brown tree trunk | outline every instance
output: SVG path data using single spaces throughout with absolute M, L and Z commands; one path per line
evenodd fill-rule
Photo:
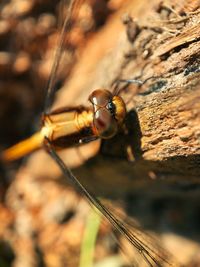
M 146 82 L 142 85 L 120 83 L 119 87 L 125 87 L 120 93 L 127 104 L 128 113 L 126 123 L 126 131 L 121 133 L 119 137 L 108 141 L 103 141 L 103 148 L 94 159 L 88 162 L 89 168 L 83 166 L 77 175 L 91 181 L 91 167 L 95 181 L 100 187 L 103 193 L 107 187 L 108 194 L 113 193 L 112 183 L 117 184 L 114 193 L 120 193 L 137 190 L 146 186 L 149 191 L 155 186 L 156 190 L 158 185 L 177 182 L 183 185 L 187 183 L 198 183 L 200 172 L 199 164 L 200 154 L 200 93 L 199 82 L 200 72 L 199 61 L 200 45 L 199 38 L 200 14 L 197 8 L 199 4 L 186 1 L 173 3 L 169 1 L 161 4 L 156 1 L 126 1 L 124 8 L 118 13 L 111 17 L 106 26 L 89 41 L 70 80 L 66 85 L 68 89 L 61 93 L 59 105 L 66 103 L 67 95 L 74 91 L 74 97 L 79 104 L 86 98 L 92 90 L 99 88 L 111 88 L 114 81 L 122 79 L 130 79 L 137 78 Z M 131 163 L 127 161 L 126 151 L 128 151 L 128 157 L 132 159 Z M 120 19 L 124 15 L 124 26 Z
M 82 166 L 75 170 L 76 174 L 99 192 L 109 196 L 113 194 L 118 196 L 128 192 L 133 192 L 139 189 L 157 192 L 161 186 L 177 182 L 183 185 L 190 183 L 198 183 L 200 172 L 199 164 L 200 146 L 200 94 L 199 83 L 200 69 L 198 56 L 200 52 L 199 35 L 200 15 L 197 2 L 186 1 L 180 2 L 136 1 L 131 0 L 125 2 L 122 8 L 112 16 L 100 30 L 89 39 L 80 54 L 70 77 L 63 88 L 59 93 L 54 107 L 60 107 L 78 104 L 87 104 L 87 98 L 92 91 L 99 88 L 107 88 L 111 90 L 115 82 L 121 79 L 131 79 L 136 78 L 145 83 L 143 85 L 120 83 L 119 87 L 120 93 L 127 105 L 126 129 L 122 129 L 120 134 L 111 140 L 102 142 L 102 148 L 98 153 L 98 145 L 94 142 L 79 149 L 66 150 L 62 153 L 66 163 L 72 168 L 81 164 Z M 37 168 L 31 165 L 31 170 L 41 170 L 46 163 L 39 157 L 34 160 L 37 164 Z M 97 156 L 83 165 L 84 161 L 96 154 Z M 165 187 L 165 193 L 171 193 Z M 55 176 L 52 169 L 50 175 Z M 43 156 L 47 161 L 49 156 Z

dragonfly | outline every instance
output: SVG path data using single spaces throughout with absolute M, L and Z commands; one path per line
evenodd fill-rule
M 92 92 L 89 97 L 90 107 L 80 106 L 71 108 L 65 107 L 51 111 L 52 98 L 55 94 L 55 84 L 59 66 L 62 55 L 64 43 L 69 41 L 65 35 L 70 30 L 72 18 L 76 17 L 81 7 L 86 0 L 73 0 L 70 4 L 68 12 L 65 18 L 57 48 L 55 53 L 55 57 L 47 85 L 47 91 L 42 120 L 42 126 L 40 130 L 27 139 L 5 150 L 1 155 L 1 160 L 5 162 L 13 161 L 24 156 L 29 153 L 35 150 L 43 147 L 57 164 L 68 181 L 73 184 L 78 191 L 82 193 L 89 203 L 103 215 L 110 223 L 117 232 L 122 235 L 133 248 L 136 249 L 147 266 L 179 266 L 175 263 L 170 261 L 168 254 L 163 249 L 157 250 L 153 248 L 144 238 L 144 233 L 140 233 L 138 229 L 130 228 L 119 218 L 91 192 L 86 188 L 66 165 L 58 153 L 58 150 L 89 142 L 98 139 L 108 139 L 113 137 L 118 131 L 123 124 L 126 114 L 126 105 L 119 93 L 114 93 L 106 89 L 97 89 Z

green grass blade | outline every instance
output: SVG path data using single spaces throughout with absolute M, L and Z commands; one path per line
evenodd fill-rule
M 99 228 L 101 221 L 101 214 L 97 213 L 92 208 L 91 211 L 88 217 L 86 224 L 85 232 L 84 233 L 83 240 L 81 248 L 81 252 L 80 259 L 79 267 L 91 267 L 93 266 L 93 262 L 95 246 L 97 236 L 99 229 Z

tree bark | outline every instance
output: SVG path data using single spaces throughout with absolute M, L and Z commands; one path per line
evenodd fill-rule
M 95 141 L 89 145 L 85 145 L 78 150 L 67 150 L 63 152 L 63 157 L 67 165 L 73 168 L 80 166 L 74 170 L 78 177 L 105 195 L 120 194 L 137 191 L 142 188 L 149 191 L 158 192 L 161 186 L 178 182 L 182 187 L 189 183 L 199 183 L 200 135 L 200 95 L 199 82 L 200 70 L 198 56 L 200 52 L 199 39 L 200 14 L 197 3 L 192 3 L 188 0 L 181 3 L 168 1 L 161 4 L 156 1 L 130 1 L 125 2 L 122 8 L 108 19 L 105 25 L 87 41 L 86 45 L 79 53 L 79 57 L 68 80 L 58 95 L 54 108 L 79 104 L 87 104 L 87 98 L 92 91 L 99 88 L 107 88 L 112 90 L 113 84 L 121 79 L 131 79 L 136 78 L 143 82 L 143 85 L 120 83 L 119 88 L 120 94 L 127 105 L 127 116 L 125 126 L 118 136 L 109 141 L 102 141 L 102 149 L 98 150 L 98 145 Z M 41 171 L 49 160 L 43 153 L 37 153 L 30 162 L 30 168 L 36 176 L 42 176 Z M 53 168 L 48 174 L 54 178 L 59 173 L 57 167 Z M 113 191 L 113 183 L 117 189 Z M 170 191 L 165 189 L 166 194 Z M 93 159 L 87 160 L 95 155 Z
M 200 86 L 199 82 L 200 72 L 199 62 L 200 44 L 199 28 L 200 24 L 200 13 L 196 10 L 198 6 L 187 1 L 181 6 L 178 2 L 172 5 L 170 1 L 159 4 L 156 0 L 149 3 L 145 1 L 127 1 L 123 9 L 112 17 L 105 27 L 88 42 L 75 69 L 71 78 L 66 85 L 68 89 L 60 94 L 59 105 L 63 105 L 69 97 L 70 91 L 74 92 L 73 96 L 79 104 L 86 98 L 92 90 L 99 88 L 111 88 L 114 82 L 121 79 L 130 79 L 137 78 L 142 81 L 146 81 L 142 86 L 120 83 L 119 88 L 125 87 L 120 93 L 127 104 L 126 130 L 121 132 L 119 136 L 109 141 L 103 141 L 103 150 L 76 173 L 90 184 L 91 180 L 91 167 L 93 176 L 101 192 L 105 192 L 105 188 L 109 189 L 106 194 L 113 193 L 112 183 L 116 184 L 115 193 L 120 193 L 137 190 L 146 186 L 148 190 L 157 191 L 160 185 L 177 182 L 183 186 L 187 183 L 199 183 L 200 167 L 199 169 L 200 153 Z M 128 11 L 129 15 L 124 18 L 126 24 L 122 26 L 121 15 Z M 132 162 L 127 162 L 126 150 Z M 152 186 L 149 190 L 149 182 Z

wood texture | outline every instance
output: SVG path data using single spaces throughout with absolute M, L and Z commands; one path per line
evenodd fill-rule
M 112 183 L 116 184 L 116 191 L 133 191 L 148 185 L 149 183 L 158 190 L 158 185 L 178 182 L 181 186 L 187 183 L 199 183 L 200 141 L 200 88 L 199 79 L 200 75 L 199 58 L 200 51 L 199 32 L 200 14 L 195 9 L 183 17 L 176 9 L 170 10 L 168 5 L 158 5 L 156 0 L 149 4 L 135 1 L 129 1 L 122 13 L 127 9 L 131 18 L 135 18 L 133 22 L 129 17 L 127 25 L 119 27 L 120 19 L 120 14 L 116 14 L 102 31 L 95 36 L 88 44 L 71 79 L 68 84 L 68 88 L 74 87 L 74 91 L 78 95 L 81 102 L 92 89 L 102 87 L 111 88 L 112 83 L 119 79 L 128 79 L 138 77 L 143 81 L 150 78 L 143 86 L 129 85 L 121 94 L 128 103 L 127 127 L 126 134 L 122 133 L 118 139 L 103 142 L 104 149 L 92 160 L 87 163 L 88 168 L 82 167 L 78 175 L 91 181 L 91 173 L 99 187 L 101 192 L 105 192 L 104 188 L 108 188 L 108 194 L 113 192 Z M 127 163 L 126 150 L 128 146 L 129 153 L 131 147 L 133 163 Z M 88 57 L 93 57 L 93 53 L 98 56 L 94 56 L 94 63 L 90 62 L 86 64 Z M 62 96 L 66 93 L 61 93 L 61 99 L 67 99 Z M 139 30 L 136 36 L 136 26 Z M 126 29 L 129 39 L 125 33 Z M 83 70 L 87 70 L 87 75 Z M 78 82 L 75 77 L 79 77 Z
M 83 49 L 79 53 L 79 58 L 70 77 L 58 95 L 54 108 L 78 104 L 87 104 L 87 99 L 92 90 L 99 88 L 112 88 L 113 83 L 120 79 L 138 78 L 142 81 L 149 80 L 141 86 L 130 84 L 120 93 L 127 104 L 128 113 L 126 121 L 126 130 L 122 129 L 120 135 L 112 140 L 102 142 L 103 149 L 99 150 L 99 144 L 95 142 L 84 146 L 79 149 L 62 151 L 62 155 L 67 165 L 73 168 L 82 165 L 74 170 L 78 177 L 101 194 L 118 196 L 129 192 L 133 192 L 139 189 L 162 193 L 162 187 L 177 182 L 183 186 L 187 183 L 199 183 L 200 139 L 200 92 L 199 83 L 200 71 L 198 55 L 200 51 L 198 26 L 200 22 L 200 15 L 195 5 L 188 11 L 186 1 L 182 8 L 178 5 L 170 10 L 170 2 L 161 4 L 156 1 L 148 2 L 144 1 L 126 1 L 123 7 L 110 18 L 102 29 L 90 38 Z M 43 165 L 54 163 L 45 163 L 51 160 L 40 151 L 31 162 L 30 170 L 34 170 L 34 176 L 38 171 L 40 176 Z M 59 173 L 56 166 L 54 174 L 53 166 L 49 176 L 56 177 Z M 164 189 L 165 193 L 170 193 L 170 189 Z M 96 157 L 88 161 L 86 160 L 95 155 Z M 128 162 L 128 158 L 132 158 L 132 162 Z M 120 87 L 125 87 L 125 84 L 120 84 Z M 125 23 L 122 23 L 122 17 Z

